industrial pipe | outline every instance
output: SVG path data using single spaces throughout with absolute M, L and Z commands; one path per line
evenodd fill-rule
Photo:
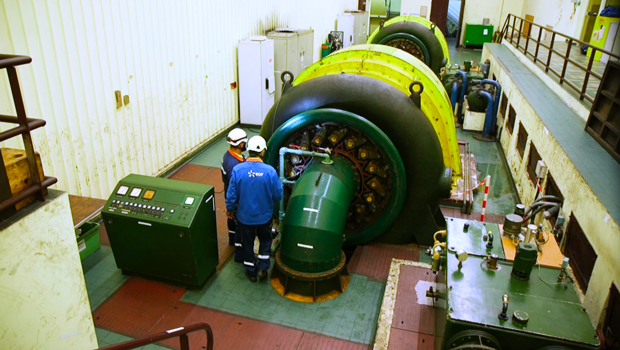
M 493 114 L 495 102 L 494 104 L 493 96 L 487 91 L 483 90 L 478 90 L 478 96 L 484 96 L 487 100 L 487 104 L 485 121 L 483 130 L 482 134 L 482 138 L 488 138 L 491 132 L 493 125 Z
M 342 246 L 347 215 L 356 187 L 354 167 L 349 161 L 339 157 L 334 159 L 333 164 L 327 164 L 314 161 L 304 172 L 295 185 L 288 201 L 287 214 L 281 226 L 282 232 L 282 248 L 281 253 L 282 263 L 288 267 L 302 273 L 315 273 L 329 270 L 338 265 Z
M 456 90 L 459 89 L 458 83 L 455 79 L 452 84 L 451 99 L 452 109 L 454 114 L 456 114 L 457 104 L 459 91 Z
M 460 76 L 462 80 L 462 82 L 459 89 L 458 96 L 458 105 L 457 116 L 458 122 L 462 124 L 463 122 L 463 115 L 462 108 L 464 101 L 464 96 L 466 92 L 468 82 L 466 73 L 463 71 L 459 70 L 455 73 L 454 77 Z
M 532 211 L 524 217 L 524 222 L 531 219 L 544 209 L 547 208 L 559 207 L 561 203 L 545 203 L 539 206 L 538 206 Z
M 543 204 L 548 203 L 547 200 L 554 201 L 557 203 L 561 202 L 561 199 L 555 196 L 549 195 L 544 195 L 535 200 L 530 206 L 526 208 L 522 216 L 524 217 L 531 211 L 538 206 Z
M 280 181 L 283 185 L 286 184 L 294 184 L 296 181 L 287 180 L 284 174 L 284 157 L 287 153 L 300 155 L 301 156 L 307 156 L 319 158 L 323 158 L 323 164 L 331 164 L 332 162 L 330 155 L 326 153 L 313 152 L 309 151 L 303 151 L 299 149 L 291 148 L 281 147 L 279 152 L 280 156 Z M 281 223 L 284 218 L 284 197 L 280 202 L 280 212 L 278 216 Z
M 446 230 L 442 230 L 436 232 L 433 236 L 434 243 L 431 249 L 432 259 L 432 268 L 433 273 L 437 273 L 439 269 L 440 264 L 441 256 L 440 252 L 442 248 L 445 249 L 447 244 L 446 242 L 442 242 L 436 237 L 440 234 L 445 237 L 446 235 Z
M 343 157 L 337 157 L 327 163 L 313 160 L 296 182 L 288 201 L 287 214 L 281 224 L 281 249 L 277 251 L 275 265 L 271 280 L 274 287 L 283 296 L 290 294 L 302 297 L 291 297 L 292 299 L 312 297 L 312 301 L 318 301 L 334 297 L 333 291 L 345 292 L 347 281 L 346 258 L 342 248 L 347 215 L 355 193 L 360 184 L 356 180 L 356 168 L 352 162 Z M 281 149 L 281 158 L 285 152 Z
M 502 90 L 501 85 L 497 81 L 489 79 L 483 79 L 480 83 L 480 85 L 484 85 L 487 84 L 495 86 L 496 89 L 494 102 L 495 101 L 493 112 L 493 117 L 494 119 L 492 125 L 495 125 L 496 123 L 498 112 L 499 103 L 502 95 Z M 492 129 L 491 132 L 493 131 Z

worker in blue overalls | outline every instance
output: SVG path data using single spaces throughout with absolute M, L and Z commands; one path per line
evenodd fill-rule
M 263 163 L 264 152 L 267 148 L 265 140 L 259 136 L 253 136 L 248 142 L 249 157 L 245 162 L 238 165 L 233 169 L 226 197 L 227 215 L 230 219 L 236 215 L 238 222 L 237 230 L 241 233 L 243 244 L 245 272 L 250 281 L 254 282 L 258 279 L 263 280 L 267 278 L 270 261 L 270 255 L 272 240 L 271 229 L 274 206 L 278 204 L 282 198 L 283 189 L 276 171 L 272 166 Z M 258 235 L 260 244 L 258 255 L 255 259 L 252 243 Z
M 221 171 L 224 184 L 224 191 L 225 199 L 229 185 L 230 177 L 235 166 L 245 161 L 243 151 L 245 151 L 248 139 L 245 131 L 239 128 L 235 128 L 228 133 L 227 141 L 230 145 L 222 160 Z M 229 240 L 229 245 L 235 245 L 235 254 L 234 258 L 236 262 L 243 262 L 243 256 L 242 241 L 240 233 L 237 232 L 237 225 L 235 217 L 229 217 L 227 221 Z

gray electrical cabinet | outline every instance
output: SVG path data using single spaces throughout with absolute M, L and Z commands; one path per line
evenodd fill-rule
M 314 42 L 314 31 L 310 30 L 287 28 L 279 28 L 268 33 L 267 37 L 274 40 L 274 70 L 276 83 L 275 102 L 277 103 L 282 93 L 282 87 L 281 74 L 285 71 L 290 71 L 296 77 L 305 69 L 313 64 Z
M 337 31 L 343 31 L 343 47 L 347 47 L 353 45 L 365 44 L 368 37 L 368 31 L 367 26 L 369 18 L 368 16 L 368 12 L 362 11 L 348 11 L 339 15 L 337 21 Z

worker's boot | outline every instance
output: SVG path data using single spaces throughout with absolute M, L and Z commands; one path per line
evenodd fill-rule
M 257 275 L 259 283 L 260 282 L 264 280 L 267 279 L 268 275 L 268 272 L 266 271 L 260 270 L 262 271 L 258 271 Z
M 249 274 L 247 270 L 245 270 L 245 273 L 247 277 L 251 282 L 255 282 L 257 281 L 257 277 L 256 276 L 252 276 Z

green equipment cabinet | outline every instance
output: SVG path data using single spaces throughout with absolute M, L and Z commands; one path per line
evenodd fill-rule
M 535 350 L 600 349 L 600 342 L 573 284 L 567 277 L 558 283 L 559 269 L 534 266 L 528 279 L 511 276 L 514 264 L 506 260 L 498 225 L 451 218 L 447 222 L 447 254 L 442 260 L 442 268 L 437 275 L 437 289 L 433 298 L 436 312 L 435 339 L 435 349 L 492 349 L 513 350 L 530 349 Z M 508 295 L 506 308 L 504 313 L 504 295 Z M 493 244 L 488 244 L 492 232 Z M 491 262 L 496 258 L 497 264 Z
M 487 42 L 492 42 L 493 34 L 493 25 L 484 25 L 470 24 L 466 24 L 466 29 L 463 42 L 464 46 L 474 45 L 475 46 L 481 46 Z
M 184 285 L 190 287 L 200 287 L 215 270 L 219 260 L 218 251 L 214 190 L 212 186 L 169 179 L 131 174 L 119 182 L 102 211 L 102 215 L 117 266 L 126 274 L 135 274 Z

